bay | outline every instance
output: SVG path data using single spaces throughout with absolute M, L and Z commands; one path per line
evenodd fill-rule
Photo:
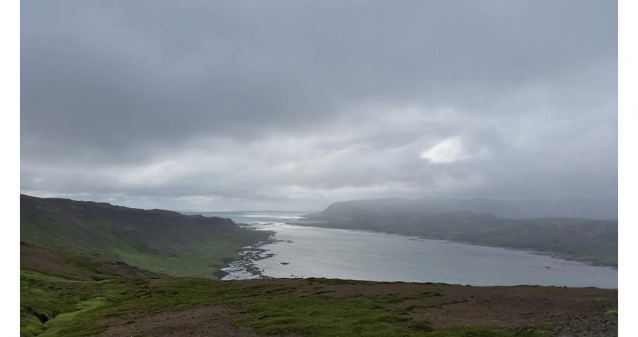
M 589 265 L 525 251 L 481 246 L 374 232 L 323 228 L 292 225 L 286 223 L 303 221 L 300 214 L 289 212 L 207 212 L 204 216 L 216 216 L 229 217 L 238 223 L 246 224 L 256 230 L 274 231 L 273 242 L 259 247 L 264 250 L 261 259 L 252 262 L 253 269 L 259 270 L 261 276 L 279 278 L 296 278 L 319 277 L 377 281 L 428 282 L 483 286 L 501 286 L 526 285 L 618 288 L 618 271 L 614 268 Z M 236 262 L 226 269 L 229 274 L 223 279 L 239 279 L 260 277 L 247 271 L 244 263 Z

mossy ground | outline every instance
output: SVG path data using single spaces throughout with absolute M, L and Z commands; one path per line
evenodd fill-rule
M 107 329 L 106 319 L 120 316 L 130 312 L 161 312 L 182 311 L 204 306 L 217 305 L 231 306 L 239 309 L 241 313 L 233 323 L 239 326 L 249 327 L 262 334 L 283 334 L 294 333 L 306 336 L 534 336 L 541 334 L 538 329 L 527 328 L 515 330 L 486 327 L 467 327 L 439 330 L 434 330 L 428 322 L 416 320 L 409 315 L 409 305 L 399 305 L 421 297 L 441 296 L 440 294 L 429 292 L 406 296 L 396 295 L 331 297 L 320 291 L 301 293 L 293 286 L 266 284 L 238 288 L 235 283 L 202 279 L 168 278 L 158 280 L 113 278 L 100 281 L 78 281 L 30 270 L 21 270 L 21 336 L 85 336 L 99 333 Z

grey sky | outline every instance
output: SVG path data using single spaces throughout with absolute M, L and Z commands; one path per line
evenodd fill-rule
M 508 1 L 503 0 L 469 1 L 37 1 L 21 1 L 21 188 L 24 193 L 108 201 L 123 205 L 190 210 L 249 209 L 319 210 L 335 200 L 384 197 L 596 198 L 617 196 L 617 4 L 613 1 Z

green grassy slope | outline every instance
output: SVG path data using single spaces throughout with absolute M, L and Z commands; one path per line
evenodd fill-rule
M 369 230 L 398 234 L 502 247 L 533 250 L 564 255 L 577 260 L 613 266 L 617 266 L 618 252 L 618 220 L 600 220 L 564 218 L 518 219 L 505 219 L 486 214 L 477 214 L 466 212 L 429 214 L 415 213 L 405 213 L 389 215 L 371 214 L 361 215 L 348 220 L 303 225 L 335 228 Z
M 224 265 L 224 261 L 238 258 L 237 253 L 241 247 L 263 240 L 267 237 L 267 233 L 242 229 L 229 219 L 189 216 L 174 212 L 158 210 L 142 210 L 91 202 L 83 202 L 61 199 L 44 199 L 21 195 L 21 241 L 45 247 L 52 247 L 109 259 L 121 260 L 131 265 L 156 272 L 176 276 L 214 277 L 213 273 Z

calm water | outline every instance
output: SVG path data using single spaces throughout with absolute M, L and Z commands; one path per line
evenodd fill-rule
M 257 230 L 270 230 L 276 232 L 274 238 L 279 241 L 263 246 L 265 258 L 254 262 L 254 266 L 261 270 L 263 276 L 278 277 L 319 277 L 382 281 L 435 282 L 484 286 L 493 285 L 534 285 L 583 287 L 590 286 L 605 288 L 617 288 L 618 271 L 612 268 L 590 266 L 522 251 L 486 247 L 432 240 L 425 240 L 412 237 L 371 232 L 296 226 L 284 222 L 299 222 L 298 214 L 278 212 L 270 213 L 233 212 L 229 213 L 204 213 L 204 215 L 230 217 L 236 222 L 249 224 Z M 257 277 L 246 272 L 244 264 L 236 263 L 227 270 L 231 273 L 224 279 L 236 279 Z

